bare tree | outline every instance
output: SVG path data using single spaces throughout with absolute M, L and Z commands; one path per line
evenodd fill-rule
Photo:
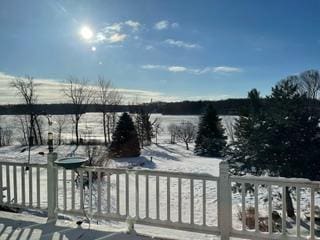
M 152 124 L 153 135 L 155 138 L 155 144 L 158 144 L 158 136 L 162 131 L 163 130 L 161 124 L 160 120 L 159 118 L 155 118 L 152 123 L 151 126 Z
M 93 95 L 93 89 L 88 85 L 88 81 L 84 79 L 81 80 L 75 77 L 69 77 L 63 89 L 63 91 L 65 95 L 71 102 L 74 106 L 74 116 L 73 120 L 75 124 L 76 144 L 77 145 L 79 145 L 79 122 L 81 118 L 81 117 L 85 112 L 86 105 L 92 103 Z
M 111 81 L 106 81 L 103 77 L 99 77 L 98 82 L 98 90 L 95 95 L 97 104 L 101 104 L 102 118 L 103 124 L 104 138 L 104 142 L 106 146 L 111 142 L 111 135 L 114 131 L 114 130 L 116 123 L 116 117 L 115 106 L 119 105 L 121 103 L 122 97 L 120 93 L 116 90 L 112 88 L 112 86 Z
M 176 139 L 178 130 L 178 126 L 175 124 L 173 123 L 168 126 L 168 130 L 170 134 L 170 142 L 171 144 L 175 144 L 176 143 Z
M 196 126 L 192 123 L 188 121 L 184 121 L 186 122 L 182 122 L 179 126 L 178 124 L 177 133 L 177 139 L 185 143 L 187 151 L 188 149 L 189 151 L 189 144 L 194 141 L 194 140 L 196 137 Z
M 25 78 L 16 78 L 10 82 L 10 86 L 16 89 L 18 94 L 22 97 L 24 102 L 25 102 L 27 108 L 27 112 L 30 117 L 29 122 L 29 145 L 31 146 L 33 145 L 33 141 L 34 139 L 36 144 L 43 144 L 42 134 L 41 129 L 41 124 L 39 121 L 38 117 L 35 113 L 34 110 L 34 106 L 37 102 L 37 98 L 34 80 L 34 78 L 30 76 L 26 76 Z
M 62 141 L 62 133 L 65 129 L 66 127 L 67 117 L 64 115 L 58 115 L 54 117 L 54 121 L 56 124 L 55 131 L 57 131 L 58 135 L 57 139 L 58 141 L 58 145 L 61 145 Z

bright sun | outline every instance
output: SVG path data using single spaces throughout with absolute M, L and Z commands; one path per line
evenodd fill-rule
M 90 40 L 93 36 L 93 31 L 87 26 L 83 26 L 80 30 L 80 34 L 82 38 L 86 40 Z

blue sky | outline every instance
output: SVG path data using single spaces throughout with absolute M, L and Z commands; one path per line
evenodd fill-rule
M 250 89 L 257 88 L 264 94 L 268 94 L 275 83 L 286 76 L 310 69 L 319 69 L 320 43 L 320 1 L 276 0 L 263 1 L 255 0 L 227 1 L 203 0 L 174 0 L 125 0 L 55 0 L 1 0 L 0 15 L 0 72 L 13 76 L 31 75 L 38 78 L 62 81 L 71 75 L 87 78 L 94 82 L 98 75 L 111 79 L 116 87 L 127 89 L 136 89 L 160 93 L 164 96 L 174 96 L 180 99 L 214 99 L 234 97 L 244 97 Z M 91 31 L 92 37 L 87 39 L 79 33 L 86 26 Z

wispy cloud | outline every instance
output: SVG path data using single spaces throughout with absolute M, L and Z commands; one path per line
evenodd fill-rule
M 63 79 L 55 79 L 39 78 L 35 78 L 36 93 L 38 96 L 38 103 L 65 103 L 69 101 L 64 94 L 62 90 L 66 85 Z M 148 102 L 152 99 L 155 101 L 176 101 L 183 100 L 176 96 L 167 95 L 161 92 L 153 91 L 149 91 L 136 89 L 132 89 L 116 88 L 123 96 L 123 104 L 127 104 L 129 102 L 134 102 L 138 99 L 139 102 Z M 0 72 L 0 104 L 13 104 L 22 103 L 24 99 L 17 97 L 16 91 L 10 87 L 10 82 L 16 78 L 17 76 L 12 75 Z M 91 86 L 95 88 L 94 84 Z
M 162 20 L 160 21 L 155 23 L 154 25 L 154 29 L 159 30 L 164 30 L 170 28 L 178 28 L 180 26 L 178 22 L 175 22 L 171 23 L 167 20 Z
M 151 70 L 159 70 L 171 72 L 178 73 L 184 72 L 198 75 L 208 73 L 222 73 L 226 74 L 231 73 L 239 73 L 243 71 L 243 69 L 235 67 L 225 66 L 210 67 L 196 68 L 191 68 L 183 66 L 174 66 L 160 65 L 156 65 L 149 64 L 145 65 L 141 66 L 142 69 Z
M 169 21 L 165 20 L 161 20 L 163 21 L 160 21 L 156 23 L 155 22 L 154 28 L 157 30 L 163 30 L 168 28 L 169 26 Z
M 127 39 L 127 38 L 131 33 L 136 32 L 140 29 L 141 25 L 138 21 L 128 20 L 124 22 L 113 23 L 108 25 L 104 27 L 98 31 L 95 37 L 92 41 L 95 43 L 108 43 L 110 44 L 122 42 Z
M 167 39 L 163 42 L 165 43 L 172 46 L 183 48 L 190 48 L 188 49 L 195 48 L 200 48 L 200 45 L 193 43 L 188 43 L 183 41 L 171 39 Z

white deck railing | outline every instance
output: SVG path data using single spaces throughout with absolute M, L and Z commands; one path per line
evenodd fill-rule
M 88 214 L 91 218 L 98 219 L 125 221 L 129 218 L 133 218 L 135 223 L 205 233 L 221 235 L 221 239 L 228 239 L 234 237 L 257 239 L 319 239 L 315 227 L 315 210 L 316 200 L 315 196 L 320 186 L 319 182 L 314 182 L 302 179 L 295 179 L 264 177 L 229 176 L 228 165 L 224 162 L 220 162 L 220 176 L 216 177 L 208 174 L 200 174 L 147 170 L 114 169 L 98 167 L 83 167 L 76 170 L 66 170 L 58 167 L 53 164 L 57 154 L 48 154 L 48 165 L 31 164 L 28 171 L 25 170 L 27 164 L 0 162 L 0 205 L 48 210 L 48 218 L 55 218 L 58 213 L 79 215 Z M 294 187 L 296 192 L 295 207 L 296 211 L 295 230 L 287 228 L 286 203 L 285 187 Z M 308 197 L 310 213 L 310 222 L 305 222 L 301 215 L 302 205 Z M 255 210 L 254 215 L 254 227 L 250 230 L 247 221 L 247 206 L 253 206 Z M 280 231 L 275 232 L 273 228 L 274 223 L 272 217 L 273 210 L 277 210 L 281 216 Z M 260 229 L 260 216 L 262 212 L 266 215 L 267 229 Z M 231 188 L 236 184 L 240 185 L 241 190 L 238 195 L 232 194 Z M 235 222 L 237 211 L 236 206 L 240 206 L 241 223 Z M 251 195 L 244 190 L 248 184 L 253 186 L 253 191 Z M 266 192 L 266 196 L 263 202 L 259 194 L 262 190 Z M 280 203 L 274 199 L 276 193 L 282 195 Z

